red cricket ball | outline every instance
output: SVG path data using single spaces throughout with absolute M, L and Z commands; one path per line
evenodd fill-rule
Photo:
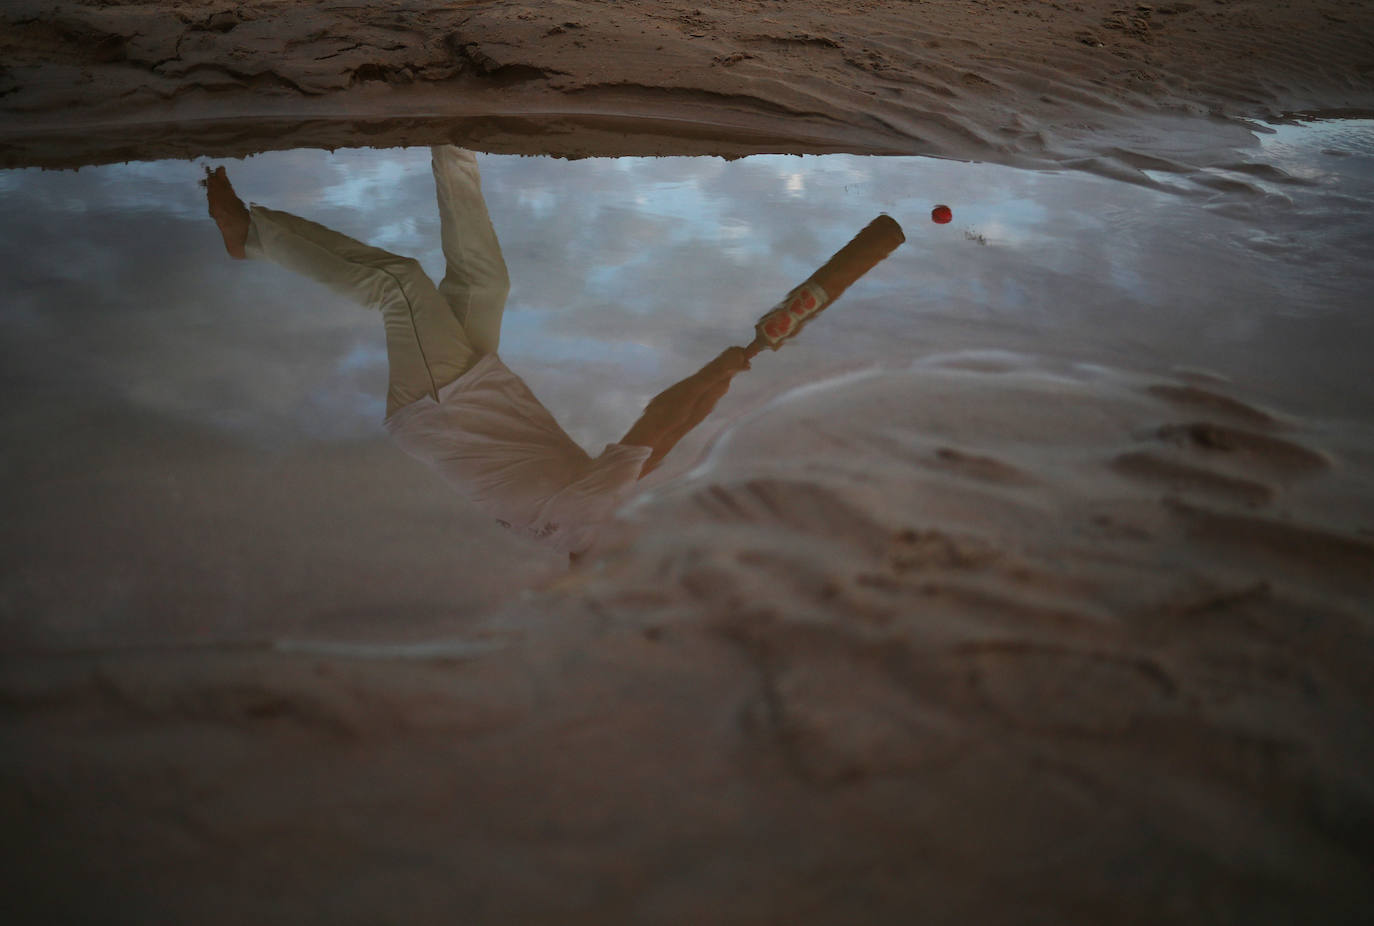
M 953 214 L 951 208 L 946 205 L 941 204 L 936 206 L 932 209 L 931 216 L 932 221 L 937 224 L 946 224 L 952 221 Z

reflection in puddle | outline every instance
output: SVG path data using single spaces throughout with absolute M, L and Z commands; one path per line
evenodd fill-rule
M 432 151 L 445 271 L 437 288 L 416 261 L 365 244 L 300 217 L 258 206 L 249 209 L 235 193 L 222 167 L 206 174 L 207 200 L 230 257 L 267 259 L 327 287 L 339 296 L 381 312 L 389 361 L 385 427 L 402 448 L 431 467 L 502 526 L 576 558 L 588 552 L 602 523 L 609 519 L 636 480 L 657 468 L 665 456 L 716 407 L 734 379 L 763 348 L 778 350 L 904 239 L 893 219 L 881 215 L 759 320 L 750 345 L 728 347 L 697 371 L 656 395 L 624 436 L 593 459 L 568 436 L 522 380 L 498 356 L 501 327 L 511 280 L 483 198 L 476 156 L 469 151 L 446 145 Z
M 1374 565 L 1374 397 L 1368 390 L 1374 143 L 1368 123 L 1339 136 L 1282 129 L 1254 162 L 1114 180 L 916 159 L 788 158 L 551 161 L 438 152 L 438 199 L 428 151 L 291 152 L 231 164 L 201 189 L 205 164 L 137 164 L 64 174 L 0 173 L 5 561 L 0 607 L 0 685 L 8 872 L 41 921 L 255 922 L 275 919 L 420 923 L 837 922 L 980 921 L 969 910 L 1042 910 L 1045 921 L 1336 921 L 1370 905 L 1368 821 L 1374 818 L 1369 674 Z M 385 421 L 404 447 L 456 477 L 458 493 L 389 441 Z M 596 547 L 574 569 L 567 560 L 600 525 Z M 263 206 L 239 207 L 228 182 Z
M 206 217 L 201 164 L 156 162 L 57 173 L 0 173 L 5 233 L 6 483 L 27 490 L 11 502 L 4 639 L 28 645 L 341 634 L 421 637 L 455 613 L 477 613 L 567 571 L 567 558 L 633 486 L 667 498 L 730 428 L 729 452 L 709 456 L 744 471 L 761 454 L 776 462 L 807 446 L 820 459 L 828 432 L 886 466 L 921 443 L 880 418 L 852 415 L 841 429 L 796 411 L 795 397 L 861 371 L 887 371 L 902 390 L 892 421 L 954 381 L 895 373 L 937 354 L 962 369 L 1081 382 L 1089 370 L 1125 369 L 1184 381 L 1283 409 L 1358 444 L 1374 412 L 1365 383 L 1372 322 L 1360 308 L 1374 279 L 1374 249 L 1364 220 L 1374 189 L 1369 123 L 1304 133 L 1285 127 L 1265 141 L 1257 160 L 1192 177 L 1142 172 L 1141 183 L 914 158 L 788 157 L 559 161 L 455 154 L 453 191 L 436 212 L 429 151 L 282 152 L 228 165 L 228 178 L 259 207 L 246 248 L 271 260 L 232 263 Z M 760 316 L 878 213 L 890 213 L 910 239 L 782 350 L 749 359 L 746 345 Z M 966 450 L 980 433 L 1021 433 L 992 402 L 952 423 L 925 419 L 919 426 L 944 437 L 920 451 L 946 470 L 1028 474 L 1014 447 L 995 457 Z M 1116 470 L 1163 487 L 1206 482 L 1245 504 L 1267 502 L 1288 473 L 1229 472 L 1222 483 L 1129 450 Z M 484 511 L 451 494 L 383 440 L 385 418 L 404 448 L 451 469 Z M 1060 412 L 1052 388 L 1017 412 L 1044 436 Z M 383 304 L 385 341 L 374 317 L 346 303 Z M 532 548 L 492 518 L 546 539 Z M 949 204 L 953 220 L 932 221 L 935 204 Z M 806 440 L 777 431 L 790 419 Z M 1181 414 L 1172 434 L 1197 424 Z

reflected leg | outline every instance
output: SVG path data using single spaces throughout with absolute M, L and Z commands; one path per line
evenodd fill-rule
M 437 400 L 439 389 L 461 376 L 476 362 L 478 355 L 447 303 L 414 259 L 397 256 L 296 216 L 253 205 L 246 249 L 249 256 L 265 258 L 321 283 L 342 296 L 383 313 L 389 364 L 388 415 L 428 394 Z
M 495 353 L 499 346 L 501 322 L 509 288 L 509 277 L 496 234 L 489 217 L 481 191 L 477 162 L 472 152 L 452 146 L 437 146 L 432 149 L 432 163 L 441 222 L 442 247 L 446 263 L 446 274 L 438 289 L 466 331 L 471 345 L 479 353 Z

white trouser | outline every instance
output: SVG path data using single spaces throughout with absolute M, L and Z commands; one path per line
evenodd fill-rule
M 437 289 L 414 259 L 397 256 L 293 215 L 253 205 L 247 245 L 249 256 L 265 258 L 324 284 L 341 295 L 383 313 L 389 364 L 387 416 L 428 394 L 437 399 L 439 390 L 469 370 L 483 354 L 496 352 L 510 279 L 482 196 L 476 159 L 470 151 L 450 146 L 432 148 L 432 163 L 441 222 L 441 236 L 446 265 L 445 277 Z

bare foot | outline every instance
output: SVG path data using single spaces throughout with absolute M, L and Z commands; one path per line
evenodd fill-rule
M 206 188 L 209 213 L 220 229 L 227 253 L 234 259 L 246 259 L 245 247 L 250 225 L 250 213 L 241 199 L 236 195 L 222 166 L 212 170 L 206 167 L 206 177 L 201 183 Z

